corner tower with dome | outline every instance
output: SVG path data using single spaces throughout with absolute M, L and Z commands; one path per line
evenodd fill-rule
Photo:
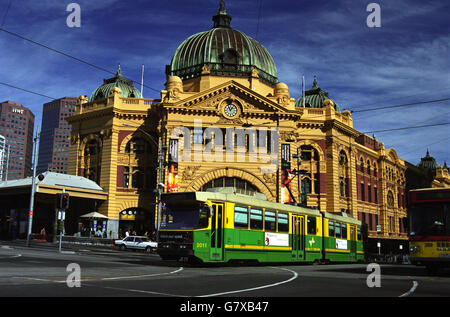
M 154 190 L 159 183 L 164 185 L 163 191 L 197 191 L 217 187 L 232 187 L 249 194 L 257 192 L 264 194 L 269 201 L 300 204 L 323 211 L 346 214 L 367 223 L 370 237 L 375 242 L 383 239 L 393 245 L 407 241 L 405 222 L 406 214 L 405 163 L 394 150 L 385 148 L 383 143 L 354 129 L 351 112 L 343 110 L 315 80 L 311 89 L 306 91 L 304 100 L 291 98 L 291 90 L 300 91 L 300 87 L 291 87 L 280 81 L 273 58 L 263 45 L 243 32 L 233 28 L 231 16 L 222 0 L 212 19 L 207 30 L 201 30 L 180 43 L 172 56 L 167 57 L 169 64 L 165 67 L 166 81 L 158 99 L 143 99 L 132 83 L 124 78 L 120 69 L 114 77 L 107 80 L 92 93 L 91 98 L 80 95 L 76 114 L 68 119 L 72 127 L 69 173 L 94 179 L 108 194 L 108 201 L 98 204 L 98 211 L 109 217 L 107 231 L 116 236 L 121 230 L 132 229 L 142 233 L 154 230 L 157 220 Z M 158 152 L 163 159 L 161 174 L 154 167 L 158 165 Z

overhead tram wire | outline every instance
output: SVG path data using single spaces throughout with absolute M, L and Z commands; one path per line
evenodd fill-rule
M 362 134 L 379 133 L 386 132 L 403 130 L 414 129 L 429 127 L 440 126 L 446 125 L 450 125 L 450 122 L 444 122 L 446 123 L 432 124 L 418 126 L 404 127 L 400 128 L 396 128 L 380 130 L 372 131 L 362 132 Z
M 21 35 L 7 30 L 2 27 L 0 27 L 0 31 L 2 31 L 8 34 L 13 36 L 24 40 L 36 45 L 40 46 L 49 50 L 67 57 L 77 61 L 85 64 L 89 66 L 108 73 L 113 75 L 117 74 L 116 73 L 86 61 L 58 50 L 50 47 L 46 45 L 30 39 L 25 37 Z M 159 93 L 161 91 L 154 88 L 144 85 L 142 86 L 152 90 Z M 134 80 L 131 82 L 141 85 L 141 83 Z
M 434 100 L 424 101 L 409 103 L 396 105 L 388 106 L 377 107 L 373 108 L 358 110 L 350 110 L 351 114 L 356 113 L 381 110 L 385 109 L 396 108 L 397 108 L 409 106 L 425 104 L 434 103 L 436 103 L 450 100 L 450 96 L 446 98 L 438 99 Z
M 53 100 L 58 99 L 53 97 L 52 97 L 39 93 L 23 88 L 19 87 L 9 84 L 2 82 L 0 82 L 0 84 L 8 87 L 16 89 L 33 94 L 47 98 Z

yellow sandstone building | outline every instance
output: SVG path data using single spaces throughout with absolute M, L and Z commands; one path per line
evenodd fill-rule
M 159 99 L 145 99 L 122 74 L 120 65 L 114 78 L 107 79 L 89 97 L 80 95 L 74 116 L 67 119 L 72 126 L 69 174 L 83 176 L 95 181 L 107 192 L 109 198 L 98 206 L 98 211 L 108 217 L 108 232 L 112 231 L 114 237 L 128 229 L 142 233 L 154 230 L 156 218 L 156 187 L 166 191 L 196 191 L 216 187 L 235 187 L 237 191 L 264 193 L 269 201 L 301 204 L 324 211 L 348 214 L 368 225 L 369 239 L 397 249 L 407 240 L 405 175 L 406 165 L 393 149 L 386 149 L 383 143 L 354 129 L 351 113 L 343 110 L 319 87 L 316 78 L 304 98 L 294 99 L 288 86 L 278 80 L 275 63 L 267 50 L 258 42 L 241 32 L 231 27 L 231 19 L 222 0 L 219 10 L 213 18 L 212 29 L 191 36 L 180 44 L 166 70 L 167 79 Z

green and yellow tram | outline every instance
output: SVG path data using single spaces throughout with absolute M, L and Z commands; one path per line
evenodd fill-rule
M 220 191 L 170 193 L 162 195 L 163 208 L 159 238 L 158 253 L 162 259 L 177 260 L 183 257 L 200 260 L 204 262 L 228 262 L 234 260 L 255 260 L 261 262 L 355 262 L 364 259 L 361 235 L 361 223 L 349 216 L 330 213 L 322 213 L 318 210 L 267 201 L 264 195 L 257 193 L 253 196 L 238 194 L 223 187 Z

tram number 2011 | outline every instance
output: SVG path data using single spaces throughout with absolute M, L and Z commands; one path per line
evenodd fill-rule
M 207 243 L 197 242 L 196 244 L 196 248 L 207 248 Z

